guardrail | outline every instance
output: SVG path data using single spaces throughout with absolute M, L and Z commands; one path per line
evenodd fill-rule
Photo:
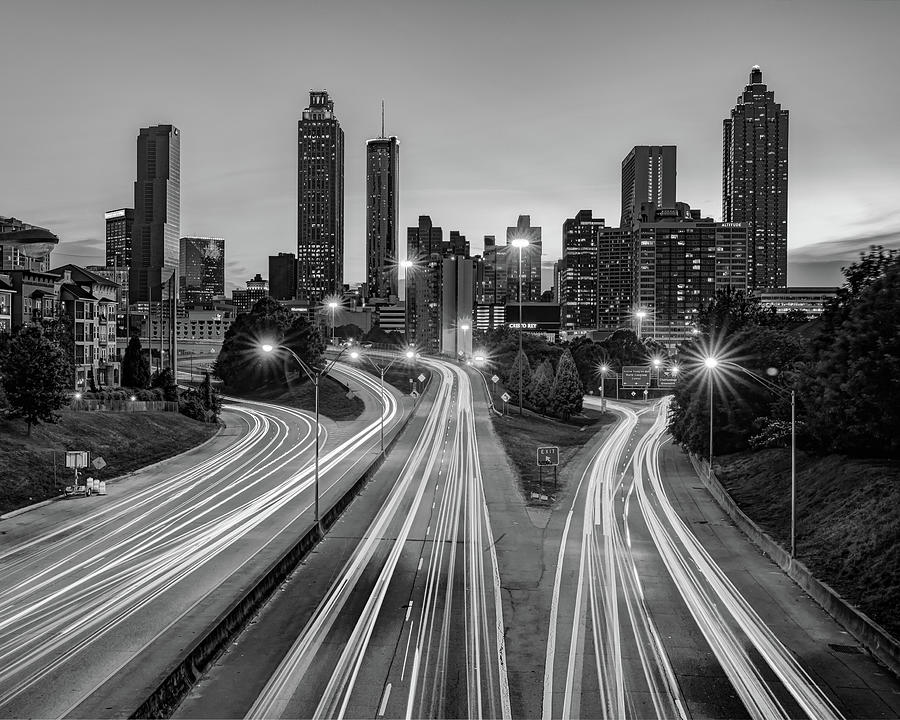
M 868 616 L 853 606 L 831 587 L 815 577 L 803 563 L 794 557 L 744 513 L 718 479 L 713 471 L 707 478 L 708 463 L 691 453 L 690 459 L 698 476 L 713 497 L 739 528 L 795 582 L 874 656 L 900 678 L 900 642 Z
M 81 399 L 71 401 L 70 408 L 75 411 L 94 412 L 179 412 L 178 402 L 171 401 L 107 400 Z

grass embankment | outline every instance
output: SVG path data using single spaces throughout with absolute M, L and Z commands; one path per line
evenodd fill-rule
M 65 486 L 73 483 L 73 470 L 65 468 L 65 451 L 70 450 L 88 450 L 93 457 L 102 456 L 108 465 L 101 471 L 91 470 L 90 474 L 97 479 L 109 479 L 172 456 L 198 445 L 215 433 L 219 426 L 196 421 L 176 413 L 135 412 L 130 413 L 79 412 L 64 410 L 59 423 L 35 425 L 29 438 L 25 422 L 0 417 L 0 478 L 0 514 L 60 495 Z
M 827 583 L 896 637 L 900 637 L 900 614 L 897 603 L 900 589 L 900 465 L 884 461 L 855 460 L 839 456 L 813 457 L 797 453 L 797 555 L 819 579 Z M 756 453 L 743 453 L 722 458 L 723 468 L 718 474 L 723 484 L 744 512 L 786 548 L 790 546 L 790 456 L 788 450 L 767 450 Z
M 529 505 L 552 505 L 565 487 L 565 467 L 578 451 L 603 425 L 613 423 L 616 418 L 610 413 L 604 415 L 592 410 L 585 410 L 583 416 L 573 417 L 568 423 L 527 412 L 520 417 L 515 410 L 510 409 L 510 415 L 492 417 L 494 428 L 518 474 L 521 488 Z M 536 449 L 540 446 L 559 446 L 558 486 L 554 487 L 552 468 L 543 468 L 543 482 L 539 479 L 541 474 L 536 464 Z M 546 501 L 532 495 L 547 495 Z
M 264 386 L 253 391 L 235 395 L 250 400 L 255 400 L 293 407 L 313 413 L 315 409 L 315 385 L 305 377 L 303 383 L 295 376 L 288 381 L 287 385 L 282 381 Z M 361 415 L 365 407 L 363 402 L 358 396 L 348 397 L 348 387 L 327 375 L 320 380 L 319 395 L 319 410 L 320 414 L 334 421 L 354 420 Z

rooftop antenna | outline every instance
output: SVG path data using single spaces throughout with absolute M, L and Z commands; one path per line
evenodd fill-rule
M 384 138 L 385 137 L 384 132 L 384 100 L 382 99 L 381 103 L 382 109 L 381 117 L 382 115 L 381 132 L 380 138 Z

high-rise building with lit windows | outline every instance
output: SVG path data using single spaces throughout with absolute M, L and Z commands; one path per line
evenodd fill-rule
M 326 296 L 340 294 L 343 284 L 344 218 L 344 133 L 334 113 L 334 104 L 326 91 L 311 90 L 309 105 L 303 112 L 298 128 L 298 299 L 314 303 L 322 301 Z
M 366 296 L 372 298 L 385 298 L 396 297 L 398 293 L 398 230 L 399 174 L 399 143 L 396 137 L 384 137 L 382 131 L 382 137 L 366 141 L 366 257 L 367 269 Z
M 128 268 L 131 264 L 134 216 L 134 208 L 123 208 L 105 212 L 106 246 L 106 267 Z
M 789 112 L 774 101 L 774 93 L 764 84 L 761 68 L 753 66 L 748 83 L 723 125 L 723 222 L 748 223 L 750 233 L 748 244 L 748 284 L 750 288 L 782 288 L 787 286 L 788 128 Z
M 675 146 L 635 146 L 622 162 L 621 177 L 622 184 L 621 201 L 622 206 L 620 226 L 624 228 L 630 227 L 635 219 L 639 219 L 639 212 L 643 203 L 654 203 L 658 208 L 667 207 L 674 207 L 676 195 L 677 159 Z
M 129 283 L 130 301 L 135 302 L 161 300 L 164 292 L 162 286 L 171 282 L 177 271 L 179 262 L 180 215 L 180 132 L 174 125 L 159 125 L 140 129 L 137 141 L 137 177 L 134 186 L 134 218 Z
M 528 244 L 521 249 L 522 297 L 523 302 L 536 302 L 540 300 L 541 288 L 542 227 L 532 226 L 530 215 L 519 215 L 516 226 L 507 227 L 507 244 L 504 252 L 506 263 L 506 290 L 505 294 L 507 303 L 519 302 L 519 249 L 511 244 L 517 239 L 527 240 Z
M 182 237 L 180 241 L 180 256 L 179 269 L 180 297 L 183 302 L 201 303 L 224 297 L 225 293 L 225 242 L 223 238 L 196 237 Z

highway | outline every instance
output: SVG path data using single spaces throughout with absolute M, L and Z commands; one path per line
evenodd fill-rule
M 202 448 L 137 473 L 125 481 L 110 483 L 108 496 L 61 501 L 3 522 L 0 554 L 0 717 L 91 715 L 102 710 L 111 677 L 116 679 L 117 690 L 147 677 L 171 660 L 204 622 L 233 599 L 233 594 L 275 555 L 312 525 L 313 485 L 312 451 L 316 429 L 309 413 L 265 403 L 229 401 L 223 416 L 229 429 Z M 350 366 L 339 365 L 335 372 L 367 401 L 367 411 L 354 423 L 323 422 L 318 431 L 322 443 L 321 488 L 324 508 L 348 487 L 377 450 L 381 411 L 389 429 L 401 420 L 399 394 L 390 392 L 381 408 L 377 379 Z
M 475 717 L 511 717 L 499 572 L 479 461 L 469 375 L 456 365 L 426 359 L 433 372 L 431 404 L 424 415 L 402 435 L 391 456 L 393 463 L 371 482 L 375 489 L 361 496 L 317 553 L 287 584 L 175 713 L 175 717 Z M 280 656 L 259 672 L 269 652 Z M 369 513 L 364 526 L 356 526 L 366 509 Z M 280 649 L 286 633 L 291 633 L 290 642 Z M 310 603 L 301 613 L 296 607 Z
M 608 403 L 623 419 L 591 459 L 583 473 L 566 520 L 555 573 L 546 656 L 542 717 L 664 718 L 717 717 L 786 718 L 790 717 L 841 718 L 827 691 L 821 689 L 712 558 L 670 502 L 659 463 L 660 448 L 666 441 L 666 400 L 636 411 L 625 404 Z

